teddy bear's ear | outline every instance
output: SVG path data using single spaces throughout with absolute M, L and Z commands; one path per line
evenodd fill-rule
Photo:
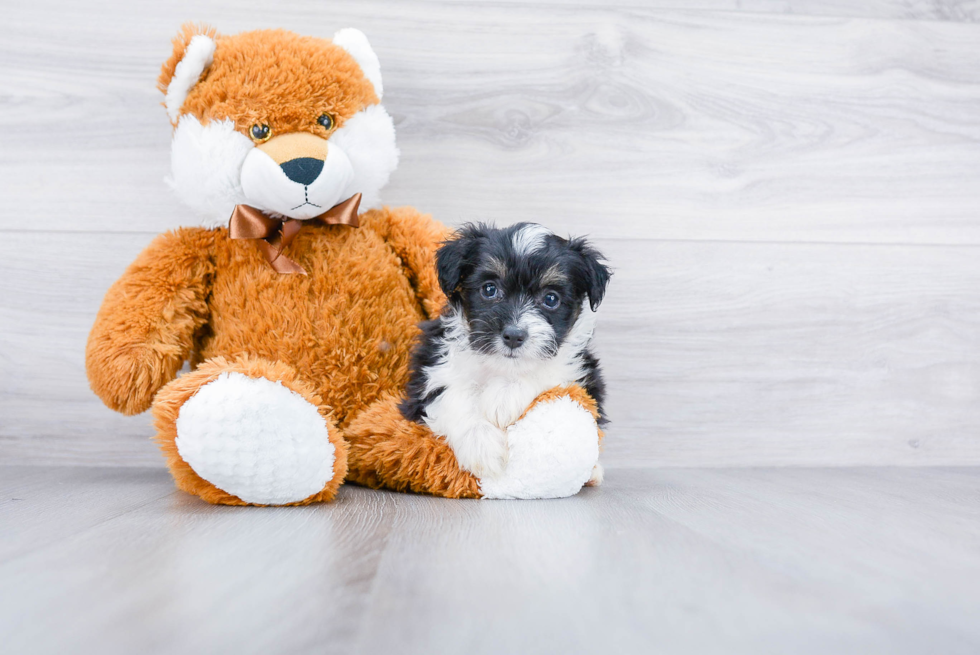
M 215 49 L 216 32 L 214 28 L 203 25 L 185 24 L 180 32 L 173 40 L 173 54 L 163 65 L 158 80 L 158 89 L 165 94 L 165 105 L 171 121 L 176 123 L 182 106 L 189 92 L 199 80 L 202 74 L 212 62 Z
M 345 50 L 356 60 L 365 76 L 372 84 L 379 101 L 382 97 L 383 90 L 379 59 L 371 47 L 365 34 L 358 29 L 346 28 L 337 32 L 333 37 L 332 42 Z

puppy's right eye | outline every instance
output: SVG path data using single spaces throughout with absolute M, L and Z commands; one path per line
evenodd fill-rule
M 495 298 L 498 294 L 498 290 L 496 284 L 492 282 L 487 282 L 482 286 L 481 291 L 481 295 L 486 299 L 491 299 Z

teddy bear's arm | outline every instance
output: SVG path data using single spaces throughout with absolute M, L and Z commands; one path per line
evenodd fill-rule
M 214 265 L 212 259 L 213 231 L 196 228 L 184 228 L 157 236 L 110 288 L 97 315 L 86 349 L 86 368 L 91 387 L 108 407 L 128 415 L 142 412 L 148 409 L 156 392 L 174 377 L 193 348 L 194 333 L 207 321 L 208 309 L 206 300 Z
M 412 207 L 386 208 L 370 211 L 362 216 L 362 223 L 379 233 L 402 261 L 423 310 L 428 318 L 436 318 L 445 302 L 445 296 L 439 286 L 435 265 L 435 253 L 442 241 L 450 236 L 451 231 L 427 214 L 422 214 Z

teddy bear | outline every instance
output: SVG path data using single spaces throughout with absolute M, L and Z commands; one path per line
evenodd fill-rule
M 362 31 L 344 28 L 328 40 L 275 29 L 220 36 L 212 27 L 187 24 L 173 40 L 173 52 L 162 68 L 158 84 L 173 129 L 169 185 L 194 216 L 177 229 L 157 236 L 108 290 L 89 336 L 85 363 L 91 388 L 109 408 L 129 415 L 152 410 L 159 443 L 177 487 L 210 503 L 237 505 L 302 505 L 334 499 L 342 482 L 456 498 L 524 498 L 569 496 L 594 477 L 600 440 L 595 403 L 577 384 L 544 392 L 508 430 L 510 460 L 504 475 L 487 481 L 460 467 L 449 445 L 425 425 L 404 419 L 398 407 L 419 322 L 436 317 L 446 300 L 434 267 L 434 252 L 452 234 L 443 225 L 411 208 L 382 207 L 379 195 L 399 161 L 393 121 L 381 104 L 383 90 L 379 61 Z

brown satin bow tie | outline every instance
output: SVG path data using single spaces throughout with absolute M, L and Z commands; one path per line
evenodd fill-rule
M 358 193 L 347 200 L 333 207 L 325 213 L 308 220 L 272 218 L 256 208 L 246 205 L 236 205 L 230 219 L 229 228 L 230 239 L 255 239 L 273 269 L 282 274 L 308 274 L 300 265 L 282 254 L 283 250 L 290 244 L 305 222 L 320 221 L 327 224 L 338 224 L 359 227 L 358 210 L 362 194 Z

